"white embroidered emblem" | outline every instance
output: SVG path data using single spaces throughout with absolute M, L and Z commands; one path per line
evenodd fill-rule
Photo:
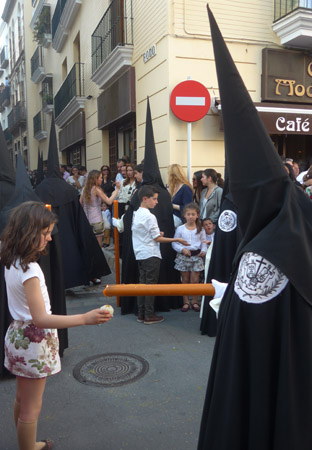
M 250 303 L 262 303 L 270 300 L 277 296 L 284 288 L 288 282 L 287 277 L 278 269 L 266 259 L 254 253 L 247 252 L 243 254 L 239 266 L 238 272 L 235 283 L 234 290 L 241 300 Z
M 218 225 L 221 230 L 225 232 L 230 232 L 234 230 L 237 226 L 237 214 L 230 210 L 224 210 L 220 215 L 218 221 Z

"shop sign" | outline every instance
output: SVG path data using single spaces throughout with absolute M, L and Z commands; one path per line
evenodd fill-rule
M 311 121 L 312 115 L 303 113 L 301 114 L 297 113 L 265 112 L 261 108 L 257 108 L 261 119 L 267 131 L 271 134 L 293 134 L 310 135 L 312 134 Z
M 274 101 L 292 103 L 299 103 L 304 104 L 312 103 L 312 56 L 298 51 L 294 51 L 265 48 L 262 52 L 262 76 L 261 91 L 262 101 Z
M 143 57 L 143 59 L 144 63 L 148 62 L 149 60 L 155 56 L 156 56 L 156 44 L 154 44 L 151 48 L 144 52 Z

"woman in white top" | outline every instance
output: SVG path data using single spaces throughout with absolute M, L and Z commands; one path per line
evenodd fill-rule
M 137 181 L 134 177 L 134 169 L 135 165 L 132 163 L 128 163 L 126 169 L 126 178 L 123 182 L 118 196 L 118 200 L 119 206 L 122 208 L 119 208 L 119 216 L 122 215 L 127 208 L 130 201 L 133 195 L 137 185 Z
M 72 186 L 77 190 L 79 195 L 80 195 L 85 183 L 85 179 L 84 176 L 80 176 L 79 174 L 79 170 L 77 167 L 73 167 L 72 170 L 72 175 L 67 178 L 66 181 L 68 183 Z
M 5 366 L 12 374 L 16 375 L 16 397 L 14 407 L 14 416 L 20 450 L 39 450 L 52 448 L 52 441 L 44 441 L 36 442 L 37 423 L 41 408 L 43 394 L 47 376 L 58 373 L 61 369 L 58 351 L 58 341 L 57 328 L 62 328 L 103 323 L 111 319 L 111 314 L 98 308 L 83 314 L 64 316 L 51 314 L 51 309 L 49 297 L 43 273 L 37 261 L 41 254 L 44 254 L 48 242 L 52 240 L 51 235 L 54 225 L 57 221 L 57 216 L 49 211 L 44 205 L 38 202 L 24 202 L 12 211 L 8 225 L 2 235 L 1 252 L 1 262 L 5 268 L 5 277 L 9 310 L 13 320 L 8 329 L 5 338 Z

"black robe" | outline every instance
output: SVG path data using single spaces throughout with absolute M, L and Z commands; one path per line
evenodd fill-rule
M 66 315 L 66 303 L 64 286 L 63 267 L 59 237 L 57 225 L 53 228 L 52 237 L 52 241 L 48 243 L 47 248 L 48 254 L 41 256 L 38 262 L 44 274 L 51 304 L 51 309 L 53 314 Z M 19 153 L 17 159 L 17 173 L 15 190 L 12 196 L 0 213 L 0 235 L 8 223 L 11 210 L 22 203 L 28 201 L 40 201 L 39 197 L 34 192 L 27 174 L 21 154 Z M 8 309 L 7 298 L 4 275 L 4 268 L 0 266 L 0 282 L 1 286 L 0 291 L 1 316 L 0 321 L 0 333 L 1 341 L 3 344 L 6 331 L 12 320 Z M 67 329 L 58 330 L 59 344 L 59 355 L 63 356 L 64 351 L 68 346 L 68 334 Z M 4 366 L 4 346 L 0 345 L 0 376 L 6 375 L 7 371 Z
M 220 228 L 218 220 L 216 226 L 211 258 L 206 283 L 211 283 L 211 279 L 226 283 L 229 281 L 233 266 L 233 261 L 240 239 L 240 234 L 237 225 L 233 228 L 230 223 L 230 227 L 226 232 L 224 227 Z M 200 330 L 203 335 L 207 334 L 208 336 L 212 337 L 216 336 L 217 330 L 217 319 L 216 314 L 209 304 L 212 297 L 206 296 L 204 304 Z M 229 220 L 234 221 L 237 216 L 237 209 L 233 203 L 231 194 L 227 192 L 222 199 L 220 211 L 220 221 L 226 213 L 230 215 Z
M 64 181 L 60 174 L 54 121 L 52 119 L 51 129 L 49 139 L 49 147 L 47 173 L 47 177 L 37 186 L 35 191 L 38 196 L 44 203 L 52 205 L 52 210 L 58 217 L 58 227 L 64 272 L 64 281 L 65 289 L 76 286 L 89 284 L 89 281 L 111 273 L 102 250 L 99 246 L 91 227 L 80 203 L 77 190 Z
M 295 450 L 310 450 L 312 445 L 312 433 L 310 425 L 312 414 L 312 394 L 311 390 L 312 370 L 312 279 L 310 275 L 312 268 L 312 201 L 289 178 L 265 129 L 231 58 L 213 16 L 209 10 L 209 17 L 216 62 L 224 127 L 231 193 L 238 210 L 238 218 L 242 233 L 242 239 L 234 259 L 234 270 L 221 304 L 217 336 L 210 372 L 200 431 L 198 449 L 221 450 Z
M 123 248 L 122 276 L 120 281 L 124 284 L 139 283 L 139 274 L 138 265 L 134 255 L 132 243 L 132 234 L 131 229 L 133 214 L 139 207 L 139 200 L 136 192 L 133 197 L 130 205 L 124 217 Z M 166 189 L 158 185 L 153 185 L 159 190 L 158 203 L 155 208 L 149 211 L 156 216 L 160 230 L 164 232 L 164 237 L 174 237 L 173 210 L 170 195 Z M 159 276 L 159 284 L 176 284 L 180 283 L 180 279 L 179 272 L 174 269 L 174 265 L 175 253 L 170 244 L 160 243 L 160 249 L 162 257 Z M 155 311 L 167 311 L 181 307 L 183 303 L 182 297 L 174 296 L 162 297 L 155 297 Z M 121 314 L 136 313 L 137 309 L 136 297 L 120 297 Z
M 158 203 L 154 209 L 150 210 L 156 217 L 161 232 L 164 232 L 164 237 L 173 237 L 175 232 L 173 218 L 173 209 L 170 196 L 167 190 L 164 186 L 160 173 L 154 139 L 150 106 L 148 98 L 147 101 L 146 125 L 145 142 L 145 149 L 143 177 L 142 185 L 153 185 L 159 192 L 158 199 Z M 139 283 L 139 274 L 138 265 L 135 259 L 132 243 L 132 233 L 131 228 L 132 224 L 133 212 L 140 207 L 137 191 L 132 199 L 129 207 L 124 216 L 123 249 L 122 274 L 122 283 L 126 284 Z M 180 283 L 180 273 L 174 269 L 175 253 L 170 243 L 160 243 L 160 250 L 162 257 L 159 276 L 159 284 L 175 284 Z M 182 306 L 184 298 L 175 296 L 175 297 L 167 296 L 169 297 L 156 297 L 154 305 L 155 311 L 168 311 Z M 121 297 L 120 303 L 121 307 L 121 314 L 137 312 L 137 304 L 136 297 Z

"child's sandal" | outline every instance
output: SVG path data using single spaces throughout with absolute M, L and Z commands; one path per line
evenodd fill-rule
M 192 309 L 197 312 L 201 311 L 200 310 L 200 306 L 196 303 L 192 304 Z
M 185 303 L 181 309 L 182 312 L 186 312 L 190 309 L 190 305 L 186 303 Z
M 54 444 L 54 442 L 52 440 L 48 439 L 46 440 L 41 440 L 40 442 L 46 443 L 45 444 L 45 445 L 42 450 L 51 450 L 53 448 Z

